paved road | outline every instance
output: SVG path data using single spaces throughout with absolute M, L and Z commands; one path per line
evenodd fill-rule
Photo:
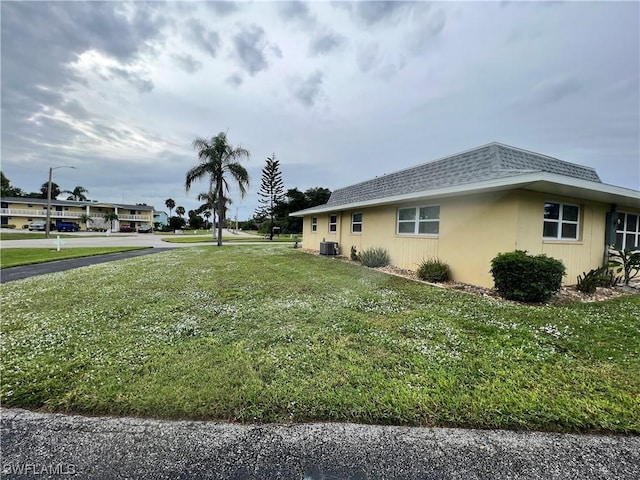
M 637 480 L 640 476 L 640 438 L 636 437 L 527 433 L 437 428 L 417 428 L 327 423 L 283 425 L 241 425 L 212 422 L 168 421 L 122 418 L 70 416 L 34 413 L 23 410 L 2 409 L 2 466 L 5 478 L 66 478 L 58 475 L 17 475 L 20 469 L 53 469 L 75 475 L 68 478 L 115 479 L 305 479 L 309 480 L 348 479 L 594 479 Z
M 0 269 L 0 283 L 4 283 L 40 275 L 68 270 L 85 266 L 136 257 L 160 252 L 168 250 L 170 248 L 149 248 L 142 250 L 137 250 L 126 252 L 120 252 L 108 254 L 62 260 L 44 263 L 6 268 Z

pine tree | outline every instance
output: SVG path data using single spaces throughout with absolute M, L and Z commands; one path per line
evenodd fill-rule
M 273 232 L 275 211 L 277 204 L 283 200 L 284 196 L 284 190 L 282 176 L 279 166 L 279 161 L 275 159 L 275 154 L 272 154 L 272 157 L 267 157 L 265 166 L 262 171 L 261 187 L 258 193 L 259 197 L 258 201 L 260 205 L 256 211 L 256 216 L 266 217 L 270 217 L 270 239 L 273 240 Z

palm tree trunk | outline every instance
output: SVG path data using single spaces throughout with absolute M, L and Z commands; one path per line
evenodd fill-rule
M 223 202 L 223 186 L 222 179 L 219 179 L 218 186 L 218 231 L 217 246 L 222 246 L 222 228 L 223 230 L 222 224 L 224 215 L 223 214 L 224 203 Z

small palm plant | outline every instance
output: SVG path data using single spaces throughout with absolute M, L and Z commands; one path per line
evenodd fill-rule
M 114 212 L 106 212 L 103 217 L 104 221 L 110 224 L 110 230 L 113 230 L 113 221 L 117 221 L 119 219 L 118 215 Z

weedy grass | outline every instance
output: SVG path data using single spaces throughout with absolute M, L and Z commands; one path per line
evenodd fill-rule
M 330 258 L 309 255 L 283 245 L 182 249 L 9 283 L 2 286 L 2 351 L 0 399 L 4 405 L 51 411 L 237 421 L 242 422 L 334 421 L 433 426 L 640 433 L 640 295 L 598 303 L 557 307 L 516 305 L 433 287 Z
M 45 248 L 5 248 L 0 251 L 0 265 L 2 268 L 41 263 L 74 258 L 91 256 L 142 249 L 147 247 L 79 247 L 75 248 L 62 248 L 59 252 L 55 249 Z

